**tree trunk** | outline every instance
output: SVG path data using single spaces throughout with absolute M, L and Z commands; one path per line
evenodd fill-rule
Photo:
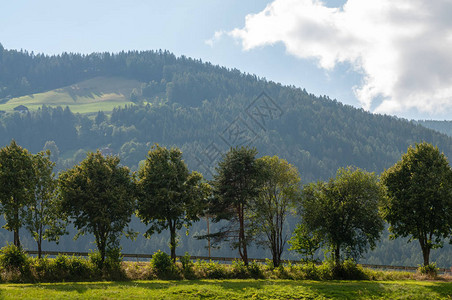
M 430 250 L 431 250 L 428 246 L 424 244 L 424 245 L 421 244 L 422 251 L 423 255 L 424 266 L 430 265 L 429 264 L 429 260 Z
M 176 261 L 176 236 L 175 223 L 173 227 L 173 223 L 170 219 L 169 225 L 170 223 L 170 244 L 171 258 L 172 258 L 175 263 Z
M 14 234 L 14 245 L 19 248 L 21 247 L 20 243 L 19 232 L 19 212 L 17 208 L 16 208 L 14 212 L 14 219 L 15 223 Z
M 340 266 L 340 245 L 336 245 L 334 252 L 335 266 L 338 267 Z
M 241 253 L 242 259 L 246 267 L 247 265 L 248 267 L 248 263 L 247 248 L 245 235 L 244 220 L 244 209 L 242 204 L 239 209 L 239 221 L 240 225 L 239 232 L 239 244 L 242 249 Z
M 15 229 L 14 230 L 14 245 L 19 248 L 21 247 L 20 243 L 19 234 L 19 229 L 17 228 Z
M 38 251 L 38 259 L 41 259 L 42 255 L 42 251 L 41 246 L 42 242 L 41 241 L 37 241 Z

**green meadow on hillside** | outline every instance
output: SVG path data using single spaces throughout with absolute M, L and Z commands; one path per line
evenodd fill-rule
M 116 77 L 96 77 L 65 87 L 49 91 L 10 99 L 5 103 L 0 104 L 0 110 L 11 111 L 17 106 L 24 105 L 31 110 L 36 110 L 44 105 L 54 107 L 60 106 L 64 107 L 68 106 L 73 113 L 85 113 L 101 111 L 112 111 L 114 107 L 121 106 L 128 104 L 133 104 L 130 100 L 130 95 L 134 88 L 140 88 L 140 82 L 136 80 L 127 79 Z

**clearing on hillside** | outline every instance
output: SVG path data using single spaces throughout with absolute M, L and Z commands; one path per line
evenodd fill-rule
M 10 99 L 10 100 L 3 104 L 0 104 L 0 109 L 9 112 L 13 111 L 15 107 L 22 105 L 26 106 L 29 110 L 36 110 L 43 105 L 54 107 L 59 106 L 65 107 L 68 106 L 73 113 L 85 113 L 101 111 L 112 111 L 114 107 L 121 106 L 134 103 L 130 101 L 130 95 L 134 88 L 139 88 L 141 84 L 139 81 L 117 77 L 96 77 L 69 86 L 49 91 Z

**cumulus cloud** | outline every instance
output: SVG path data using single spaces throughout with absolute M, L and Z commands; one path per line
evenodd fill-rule
M 322 69 L 331 70 L 339 63 L 347 62 L 363 75 L 362 84 L 353 89 L 363 108 L 382 113 L 395 113 L 413 109 L 432 114 L 452 110 L 452 16 L 452 0 L 446 0 L 348 0 L 341 8 L 332 8 L 317 0 L 275 0 L 259 13 L 247 15 L 244 28 L 237 28 L 229 32 L 217 32 L 210 43 L 226 34 L 240 41 L 244 50 L 280 43 L 284 44 L 288 53 L 301 58 L 315 58 Z

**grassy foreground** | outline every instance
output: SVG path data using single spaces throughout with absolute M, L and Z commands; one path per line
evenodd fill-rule
M 72 283 L 20 284 L 0 284 L 0 299 L 7 299 L 108 299 L 114 298 L 129 299 L 242 299 L 246 298 L 257 299 L 370 299 L 450 299 L 452 295 L 452 282 L 400 281 L 302 281 L 280 280 L 205 280 L 183 281 L 159 281 L 101 282 Z

